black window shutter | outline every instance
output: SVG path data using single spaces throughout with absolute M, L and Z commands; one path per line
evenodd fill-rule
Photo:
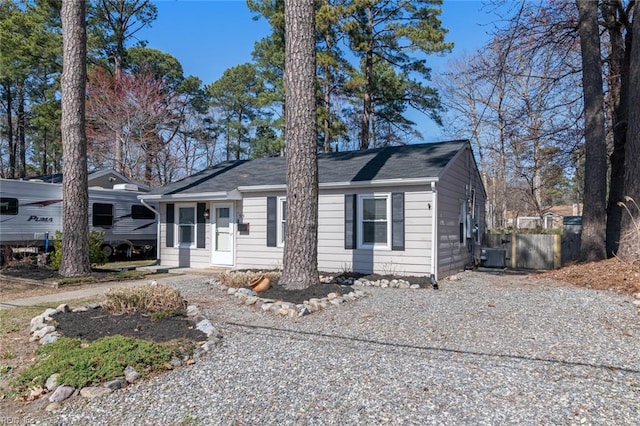
M 355 249 L 357 244 L 356 239 L 357 234 L 356 232 L 357 226 L 356 209 L 356 194 L 345 194 L 344 215 L 345 213 L 345 224 L 344 239 L 345 249 Z
M 405 240 L 404 199 L 404 193 L 400 192 L 401 193 L 392 193 L 392 250 L 396 250 L 401 251 L 405 250 Z
M 174 221 L 175 223 L 174 214 L 175 216 L 174 209 L 174 204 L 169 202 L 166 206 L 166 247 L 174 247 Z
M 277 197 L 272 196 L 267 198 L 267 247 L 277 247 Z
M 197 224 L 196 229 L 196 244 L 197 248 L 206 248 L 206 232 L 205 219 L 204 215 L 205 211 L 206 203 L 197 203 L 197 216 L 196 220 Z

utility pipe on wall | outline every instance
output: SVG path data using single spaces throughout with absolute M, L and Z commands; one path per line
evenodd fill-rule
M 437 230 L 438 218 L 438 208 L 437 199 L 436 182 L 431 181 L 432 199 L 432 246 L 431 251 L 432 255 L 431 264 L 431 282 L 434 289 L 438 288 L 437 280 L 438 268 L 437 266 L 438 262 L 438 240 L 437 242 L 438 234 Z

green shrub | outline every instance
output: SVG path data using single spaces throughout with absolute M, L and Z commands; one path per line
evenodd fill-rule
M 184 346 L 157 343 L 118 335 L 103 338 L 90 343 L 77 339 L 62 337 L 51 343 L 40 347 L 36 352 L 39 358 L 35 363 L 20 374 L 12 384 L 17 392 L 23 392 L 30 388 L 44 385 L 48 377 L 56 373 L 60 374 L 59 382 L 77 388 L 112 380 L 123 375 L 124 369 L 128 366 L 132 366 L 142 375 L 165 370 L 168 362 L 174 357 L 183 355 Z
M 104 241 L 104 232 L 93 231 L 89 233 L 89 258 L 91 264 L 102 264 L 109 260 L 101 248 Z M 56 231 L 53 242 L 54 251 L 49 256 L 51 268 L 59 270 L 62 258 L 62 240 L 63 236 L 60 231 Z

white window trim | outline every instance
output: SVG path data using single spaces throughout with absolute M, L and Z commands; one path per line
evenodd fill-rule
M 277 239 L 277 247 L 284 247 L 285 241 L 285 236 L 283 231 L 284 213 L 284 204 L 286 201 L 286 196 L 278 196 L 277 199 L 277 208 L 276 206 L 277 214 L 277 229 L 276 233 Z
M 197 203 L 190 203 L 188 204 L 175 204 L 176 214 L 176 219 L 174 235 L 176 236 L 174 248 L 196 248 L 197 244 L 197 225 L 198 227 L 197 218 Z M 181 243 L 180 226 L 180 212 L 179 214 L 181 208 L 192 208 L 194 212 L 193 239 L 193 241 L 189 244 Z
M 357 213 L 357 236 L 358 248 L 382 250 L 391 250 L 391 245 L 392 219 L 391 215 L 392 211 L 391 206 L 391 193 L 374 193 L 370 194 L 358 194 Z M 366 199 L 386 199 L 386 211 L 387 233 L 387 243 L 364 243 L 363 238 L 364 238 L 363 225 L 363 201 Z

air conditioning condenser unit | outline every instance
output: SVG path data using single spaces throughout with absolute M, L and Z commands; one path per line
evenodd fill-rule
M 498 248 L 482 248 L 481 251 L 480 262 L 480 266 L 490 268 L 506 268 L 506 250 Z

